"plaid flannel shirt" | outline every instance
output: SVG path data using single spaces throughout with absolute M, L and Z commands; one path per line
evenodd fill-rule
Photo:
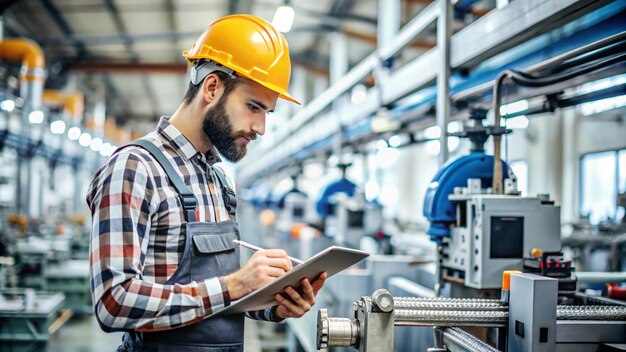
M 165 284 L 177 269 L 183 253 L 185 241 L 184 231 L 185 219 L 180 197 L 156 159 L 144 149 L 136 146 L 129 146 L 111 156 L 96 172 L 87 193 L 87 200 L 92 216 L 92 229 L 90 253 L 91 287 L 96 316 L 102 328 L 107 331 L 134 330 L 143 332 L 165 330 L 195 323 L 213 312 L 230 304 L 230 297 L 223 277 L 214 277 L 185 284 Z M 220 161 L 214 148 L 204 156 L 165 118 L 161 118 L 156 130 L 145 137 L 160 148 L 196 196 L 198 221 L 220 222 L 230 219 L 221 191 L 221 184 L 211 165 Z M 260 311 L 246 313 L 249 318 L 270 321 L 271 308 Z

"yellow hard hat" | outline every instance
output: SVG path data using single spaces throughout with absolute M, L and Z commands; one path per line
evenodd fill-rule
M 183 55 L 191 65 L 198 59 L 208 59 L 233 70 L 239 75 L 250 79 L 279 94 L 280 98 L 301 104 L 287 92 L 291 71 L 291 66 L 287 42 L 284 36 L 269 23 L 262 19 L 252 15 L 238 14 L 223 17 L 209 25 L 190 50 L 183 51 Z

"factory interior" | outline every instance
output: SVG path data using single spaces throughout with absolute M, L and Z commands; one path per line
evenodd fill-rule
M 158 345 L 158 351 L 458 351 L 559 352 L 626 351 L 626 0 L 5 0 L 0 2 L 0 351 L 141 351 Z M 127 234 L 162 224 L 152 212 L 147 223 L 106 220 L 87 206 L 104 187 L 116 175 L 94 177 L 141 146 L 126 146 L 153 132 L 182 108 L 188 87 L 210 56 L 193 61 L 189 58 L 205 28 L 232 14 L 250 14 L 286 39 L 288 95 L 216 59 L 216 67 L 229 68 L 262 90 L 280 94 L 274 106 L 262 106 L 262 126 L 243 145 L 245 156 L 236 163 L 214 142 L 221 159 L 205 164 L 212 204 L 222 204 L 236 230 L 210 235 L 233 243 L 205 250 L 190 224 L 175 228 L 174 245 L 185 244 L 184 258 L 206 262 L 238 254 L 240 263 L 231 271 L 206 271 L 195 293 L 218 281 L 234 301 L 201 296 L 196 320 L 164 310 L 151 311 L 129 293 L 121 298 L 120 286 L 130 291 L 134 281 L 150 285 L 156 274 L 123 268 L 118 262 L 152 270 L 160 243 L 154 237 L 138 246 Z M 307 286 L 298 280 L 305 276 L 314 284 L 325 270 L 329 276 L 302 317 L 284 315 L 286 304 L 300 304 L 283 286 L 262 306 L 269 318 L 251 317 L 251 307 L 223 315 L 202 305 L 220 301 L 224 307 L 262 296 L 262 284 L 237 300 L 228 279 L 266 251 L 245 248 L 245 242 L 265 249 L 281 249 L 292 258 L 294 267 L 272 280 L 294 273 L 297 294 L 307 297 Z M 170 263 L 156 294 L 172 305 L 193 281 L 177 282 L 184 260 Z M 173 343 L 172 336 L 196 333 L 210 341 L 224 341 L 235 316 L 243 346 Z M 157 206 L 171 217 L 192 217 L 182 191 Z M 238 36 L 244 25 L 220 32 L 224 43 L 251 58 L 258 56 Z M 125 232 L 123 243 L 109 248 L 111 258 L 103 258 L 103 247 L 114 231 Z M 115 287 L 103 286 L 103 262 L 117 270 Z M 144 339 L 137 349 L 117 349 L 129 335 Z M 119 201 L 149 204 L 150 212 L 157 207 L 141 193 Z M 162 314 L 185 320 L 179 325 L 157 325 Z M 147 181 L 136 169 L 124 185 Z M 168 170 L 163 187 L 180 189 Z M 211 152 L 199 151 L 180 134 L 201 160 Z M 221 229 L 218 219 L 203 217 L 196 217 Z M 108 305 L 118 298 L 125 306 L 111 310 Z M 184 177 L 198 202 L 204 200 Z M 231 122 L 240 117 L 224 113 Z

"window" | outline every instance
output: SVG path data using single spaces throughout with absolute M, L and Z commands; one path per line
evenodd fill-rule
M 616 151 L 611 151 L 595 153 L 585 155 L 581 158 L 580 173 L 580 206 L 579 210 L 582 215 L 589 214 L 591 224 L 596 224 L 603 220 L 614 219 L 619 219 L 623 214 L 622 210 L 618 211 L 616 204 L 617 192 L 626 192 L 626 149 Z
M 527 161 L 523 160 L 510 161 L 509 166 L 515 175 L 517 179 L 517 187 L 523 196 L 528 196 L 528 165 Z

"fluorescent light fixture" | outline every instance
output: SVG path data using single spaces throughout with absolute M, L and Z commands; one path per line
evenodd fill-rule
M 281 32 L 286 33 L 290 31 L 292 27 L 295 15 L 294 9 L 291 6 L 285 5 L 278 7 L 274 15 L 272 20 L 272 24 L 275 28 Z
M 622 95 L 595 101 L 581 104 L 579 108 L 583 115 L 591 115 L 621 107 L 626 106 L 626 95 Z M 626 83 L 626 74 L 620 74 L 614 76 L 601 79 L 583 84 L 576 89 L 579 94 L 584 94 L 612 87 L 618 85 Z
M 376 146 L 378 150 L 381 150 L 389 147 L 388 142 L 383 139 L 381 139 L 376 142 Z
M 506 127 L 508 128 L 515 129 L 524 129 L 528 127 L 529 125 L 529 119 L 524 115 L 520 116 L 518 116 L 514 118 L 507 119 L 506 123 Z
M 389 110 L 383 107 L 379 109 L 374 117 L 370 121 L 371 126 L 371 130 L 376 133 L 382 133 L 399 129 L 400 125 L 400 121 L 392 119 Z
M 448 145 L 448 150 L 451 152 L 453 152 L 457 150 L 460 145 L 460 138 L 456 137 L 448 137 L 447 141 Z
M 528 109 L 529 105 L 528 101 L 526 100 L 521 100 L 516 102 L 515 102 L 501 106 L 500 109 L 500 114 L 503 116 L 523 111 Z
M 379 185 L 374 181 L 369 180 L 365 185 L 365 196 L 367 201 L 373 201 L 379 196 L 380 188 L 379 190 Z
M 91 140 L 92 139 L 90 134 L 85 132 L 81 134 L 78 140 L 79 144 L 84 147 L 86 147 L 90 146 Z
M 112 153 L 112 149 L 111 151 L 112 146 L 111 144 L 107 142 L 108 143 L 104 143 L 100 149 L 99 152 L 101 156 L 106 157 L 110 156 Z
M 388 142 L 389 146 L 395 148 L 399 147 L 402 143 L 402 137 L 399 135 L 394 135 L 390 137 Z
M 55 120 L 57 121 L 53 121 L 50 125 L 50 129 L 53 134 L 63 134 L 65 131 L 66 126 L 64 122 L 65 121 L 59 120 Z
M 590 82 L 585 83 L 576 88 L 577 92 L 583 94 L 592 92 L 612 87 L 621 84 L 626 83 L 626 72 L 625 74 L 621 74 L 610 77 L 605 78 Z
M 44 115 L 43 111 L 37 110 L 35 110 L 30 113 L 28 118 L 30 123 L 35 124 L 40 124 L 42 123 L 44 119 Z
M 427 128 L 425 128 L 423 133 L 425 138 L 430 139 L 437 139 L 441 137 L 441 130 L 439 126 L 432 126 Z
M 308 163 L 303 166 L 303 173 L 307 178 L 312 179 L 316 179 L 322 177 L 324 174 L 324 166 L 322 163 L 316 162 L 310 162 L 312 163 Z
M 585 103 L 580 105 L 580 110 L 582 114 L 586 116 L 591 115 L 610 110 L 621 107 L 626 106 L 626 94 L 621 96 L 613 97 L 592 102 Z
M 15 102 L 12 100 L 8 99 L 1 102 L 0 103 L 0 109 L 5 110 L 3 111 L 11 112 L 14 110 L 15 106 Z
M 437 140 L 432 140 L 434 141 L 429 141 L 425 143 L 425 149 L 428 154 L 434 156 L 438 155 L 440 152 L 440 142 Z
M 367 96 L 367 88 L 362 84 L 358 84 L 352 88 L 351 92 L 351 96 L 350 100 L 353 105 L 357 105 L 362 103 L 366 100 Z
M 376 156 L 376 161 L 378 166 L 382 169 L 386 169 L 390 167 L 398 160 L 399 156 L 399 150 L 394 148 L 382 148 L 377 151 Z
M 447 129 L 447 132 L 452 133 L 459 132 L 463 131 L 463 122 L 459 120 L 458 120 L 448 123 Z
M 102 139 L 98 138 L 93 138 L 90 142 L 90 149 L 95 152 L 99 152 L 103 144 L 103 143 Z
M 79 127 L 70 127 L 68 131 L 68 138 L 71 140 L 77 140 L 79 139 L 81 135 L 81 131 Z

